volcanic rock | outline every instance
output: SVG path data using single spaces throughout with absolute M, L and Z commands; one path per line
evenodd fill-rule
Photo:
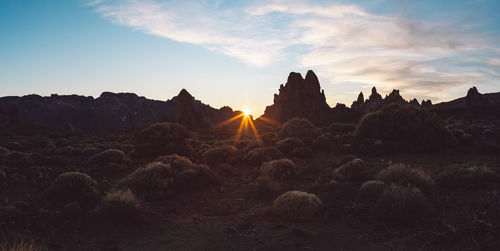
M 316 123 L 323 123 L 328 120 L 330 108 L 326 101 L 324 91 L 320 89 L 320 85 L 317 77 L 313 71 L 309 70 L 306 75 L 306 79 L 302 78 L 301 74 L 293 72 L 289 74 L 287 82 L 284 86 L 280 85 L 279 94 L 274 96 L 274 104 L 266 107 L 263 117 L 272 119 L 280 122 L 284 122 L 295 117 L 301 117 L 306 118 Z

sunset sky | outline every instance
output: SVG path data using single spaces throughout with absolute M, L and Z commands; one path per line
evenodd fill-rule
M 247 107 L 256 115 L 262 114 L 265 106 L 271 104 L 280 84 L 284 84 L 290 71 L 302 72 L 303 77 L 308 69 L 316 71 L 331 107 L 340 102 L 350 105 L 360 91 L 369 94 L 369 89 L 375 85 L 384 96 L 394 88 L 399 89 L 405 98 L 432 99 L 434 103 L 464 96 L 468 88 L 475 84 L 481 92 L 500 92 L 500 0 L 424 1 L 359 0 L 355 1 L 227 1 L 105 0 L 1 0 L 0 5 L 0 96 L 32 94 L 49 95 L 53 93 L 89 95 L 97 97 L 102 91 L 131 92 L 154 99 L 165 100 L 177 95 L 182 88 L 186 88 L 196 98 L 216 108 L 227 105 L 239 110 Z

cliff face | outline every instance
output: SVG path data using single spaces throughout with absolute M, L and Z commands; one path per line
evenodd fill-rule
M 321 122 L 327 120 L 331 109 L 326 101 L 324 91 L 320 89 L 320 85 L 317 77 L 313 71 L 308 71 L 305 79 L 298 73 L 293 72 L 289 74 L 288 79 L 285 85 L 281 85 L 279 89 L 279 94 L 275 94 L 274 99 L 274 104 L 266 107 L 263 117 L 270 118 L 280 122 L 284 122 L 295 117 L 301 117 L 306 118 L 314 122 Z
M 167 101 L 150 100 L 132 93 L 118 93 L 104 92 L 97 98 L 73 95 L 64 96 L 54 95 L 47 97 L 43 97 L 36 95 L 31 95 L 20 97 L 6 97 L 0 98 L 0 123 L 14 123 L 14 118 L 17 122 L 32 126 L 55 130 L 70 131 L 127 130 L 137 128 L 141 128 L 158 121 L 173 121 L 178 122 L 192 129 L 207 127 L 217 123 L 228 117 L 226 109 L 215 109 L 196 100 L 184 89 L 179 96 Z M 12 111 L 10 117 L 6 111 Z

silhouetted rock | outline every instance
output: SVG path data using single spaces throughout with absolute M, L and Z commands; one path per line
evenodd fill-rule
M 320 85 L 318 79 L 313 71 L 308 71 L 305 79 L 303 79 L 300 73 L 291 72 L 285 85 L 286 86 L 280 85 L 279 94 L 274 96 L 274 104 L 266 107 L 263 117 L 270 118 L 277 121 L 284 122 L 292 118 L 297 117 L 306 118 L 316 123 L 328 120 L 329 112 L 331 108 L 327 104 L 324 92 L 320 89 Z
M 197 111 L 194 106 L 194 97 L 189 94 L 185 89 L 182 89 L 176 99 L 174 111 L 174 121 L 178 123 L 182 124 L 188 128 L 192 129 L 196 128 L 200 128 L 202 124 L 202 120 L 200 112 Z
M 132 93 L 118 93 L 104 92 L 97 98 L 73 95 L 60 95 L 54 94 L 49 97 L 42 97 L 38 95 L 29 95 L 21 97 L 6 97 L 0 98 L 0 107 L 4 112 L 0 114 L 0 124 L 19 122 L 23 124 L 54 130 L 75 131 L 125 130 L 145 127 L 153 123 L 163 121 L 176 121 L 192 129 L 213 126 L 233 116 L 232 108 L 226 107 L 219 109 L 215 109 L 194 99 L 186 90 L 182 90 L 178 96 L 166 101 L 150 100 Z
M 363 93 L 361 91 L 360 94 L 358 96 L 357 100 L 353 102 L 352 106 L 351 104 L 351 109 L 358 110 L 363 106 L 364 102 L 365 102 Z
M 384 103 L 387 104 L 397 103 L 398 104 L 405 104 L 406 102 L 401 96 L 399 92 L 399 90 L 395 90 L 395 89 L 384 99 Z
M 412 99 L 409 103 L 411 105 L 420 106 L 420 104 L 416 98 Z
M 433 106 L 431 105 L 433 105 L 431 100 L 422 100 L 421 106 L 424 108 L 429 108 Z

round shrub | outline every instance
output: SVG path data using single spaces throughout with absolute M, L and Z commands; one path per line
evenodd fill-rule
M 369 170 L 367 170 L 367 168 L 365 164 L 362 160 L 358 158 L 359 159 L 354 159 L 343 164 L 333 172 L 335 179 L 339 180 L 360 181 L 366 180 L 369 176 Z
M 328 131 L 334 135 L 340 135 L 348 133 L 354 132 L 355 128 L 355 125 L 353 124 L 341 123 L 333 123 L 329 125 L 328 130 Z
M 412 169 L 403 164 L 399 163 L 390 166 L 382 171 L 378 174 L 378 179 L 387 183 L 393 183 L 403 185 L 412 185 L 424 191 L 429 191 L 436 185 L 433 179 L 421 169 Z
M 305 142 L 310 142 L 314 139 L 320 134 L 320 130 L 310 121 L 306 119 L 297 117 L 290 120 L 283 124 L 279 132 L 280 138 L 288 138 L 295 137 L 299 138 Z
M 135 224 L 139 220 L 140 214 L 139 205 L 140 207 L 140 202 L 132 192 L 132 191 L 128 189 L 126 190 L 119 190 L 111 192 L 106 194 L 102 201 L 102 204 L 99 208 L 98 212 L 106 219 L 118 224 L 128 225 Z
M 435 175 L 436 180 L 439 186 L 446 187 L 483 187 L 491 185 L 496 185 L 500 180 L 499 175 L 494 172 L 489 168 L 485 166 L 462 167 L 456 166 L 449 167 L 443 168 L 440 172 Z
M 21 168 L 25 168 L 30 166 L 33 162 L 32 158 L 32 154 L 28 153 L 20 152 L 16 151 L 12 151 L 7 153 L 3 160 L 4 164 L 5 164 L 10 167 Z
M 295 148 L 302 147 L 305 145 L 303 141 L 300 139 L 295 137 L 293 138 L 286 138 L 277 142 L 276 143 L 275 145 L 277 149 L 286 154 L 292 152 Z
M 385 218 L 391 220 L 408 222 L 409 221 L 417 221 L 419 217 L 426 214 L 429 210 L 429 205 L 427 200 L 423 195 L 420 189 L 410 185 L 402 185 L 392 184 L 385 189 L 376 202 L 375 207 L 376 212 Z
M 204 163 L 211 164 L 216 164 L 232 162 L 231 159 L 234 159 L 236 154 L 237 154 L 237 150 L 234 146 L 228 145 L 221 145 L 223 146 L 218 146 L 205 150 L 201 155 L 201 157 L 204 162 Z
M 260 148 L 256 148 L 246 154 L 245 159 L 250 163 L 258 165 L 264 162 L 268 161 L 282 157 L 282 154 L 277 148 L 273 147 L 258 147 Z
M 254 185 L 253 190 L 256 196 L 259 197 L 267 198 L 276 196 L 279 191 L 281 187 L 280 183 L 266 176 L 259 176 L 255 181 Z
M 47 191 L 47 196 L 49 200 L 62 203 L 77 202 L 82 207 L 86 209 L 91 209 L 100 201 L 100 197 L 97 182 L 88 175 L 80 172 L 67 172 L 59 175 L 53 182 Z
M 330 149 L 332 146 L 332 144 L 334 136 L 330 133 L 326 132 L 328 133 L 324 133 L 317 137 L 313 142 L 312 146 L 316 149 Z
M 388 145 L 392 145 L 392 148 L 386 148 L 395 151 L 405 151 L 430 152 L 443 149 L 452 142 L 451 134 L 447 131 L 442 120 L 436 115 L 419 107 L 411 105 L 390 104 L 383 107 L 378 111 L 366 114 L 360 121 L 357 126 L 354 134 L 357 139 L 362 141 L 368 139 L 381 140 Z
M 262 164 L 259 169 L 259 173 L 261 176 L 268 177 L 273 180 L 282 181 L 294 175 L 295 175 L 296 169 L 295 163 L 291 160 L 287 159 L 279 159 L 277 160 L 270 161 Z
M 289 155 L 290 155 L 297 158 L 309 158 L 311 157 L 313 153 L 311 149 L 309 147 L 305 147 L 305 146 L 303 147 L 298 147 L 294 149 L 293 150 Z
M 187 139 L 189 135 L 189 131 L 182 125 L 175 123 L 169 123 L 166 122 L 162 123 L 156 123 L 138 132 L 135 136 L 135 150 L 138 155 L 152 157 L 164 154 L 181 153 L 187 149 Z
M 279 196 L 274 202 L 272 210 L 273 210 L 274 214 L 281 218 L 288 220 L 295 221 L 304 221 L 310 219 L 316 215 L 319 211 L 321 209 L 322 203 L 321 201 L 316 195 L 304 192 L 298 191 L 289 191 Z
M 180 192 L 192 190 L 207 186 L 215 180 L 210 172 L 208 166 L 193 164 L 188 158 L 177 155 L 160 156 L 153 162 L 143 168 L 139 168 L 125 178 L 120 182 L 120 186 L 131 189 L 135 194 L 150 199 L 158 199 L 165 198 Z
M 105 165 L 112 164 L 127 165 L 131 161 L 130 160 L 126 154 L 122 151 L 117 149 L 109 149 L 99 153 L 98 153 L 94 155 L 89 158 L 88 163 L 90 165 Z
M 385 189 L 385 184 L 383 181 L 373 180 L 369 180 L 371 181 L 367 181 L 362 184 L 359 190 L 359 198 L 363 200 L 370 201 L 376 201 Z

